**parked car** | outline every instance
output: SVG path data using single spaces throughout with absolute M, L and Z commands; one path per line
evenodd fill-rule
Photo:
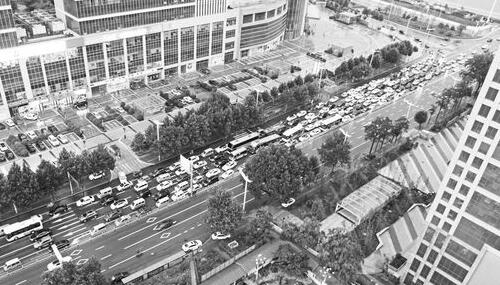
M 89 210 L 80 216 L 79 221 L 80 219 L 80 222 L 84 223 L 97 217 L 97 212 L 93 210 Z
M 125 181 L 116 187 L 117 191 L 119 191 L 120 192 L 130 188 L 133 186 L 133 183 L 129 181 Z
M 229 234 L 224 234 L 220 232 L 216 232 L 211 235 L 212 240 L 222 240 L 230 238 L 232 236 Z
M 28 141 L 28 137 L 23 133 L 18 133 L 18 137 L 21 142 L 26 141 Z
M 9 150 L 9 149 L 6 144 L 5 142 L 1 141 L 0 144 L 0 151 L 4 152 L 8 150 Z
M 5 153 L 6 158 L 9 160 L 11 160 L 15 159 L 15 157 L 14 153 L 10 150 L 6 150 Z
M 90 204 L 94 202 L 95 201 L 95 197 L 93 196 L 84 196 L 76 202 L 76 206 L 78 207 L 82 207 Z
M 228 162 L 222 167 L 222 168 L 223 171 L 227 171 L 234 168 L 235 166 L 236 168 L 237 162 L 233 160 L 232 160 Z
M 95 180 L 99 179 L 105 176 L 105 172 L 101 170 L 102 171 L 94 172 L 96 173 L 91 173 L 88 177 L 88 179 L 92 181 Z
M 34 131 L 30 131 L 26 132 L 26 134 L 30 140 L 33 140 L 37 138 L 37 136 Z
M 34 143 L 37 148 L 41 151 L 46 150 L 47 148 L 43 142 L 39 141 L 38 141 Z
M 57 139 L 59 139 L 59 140 L 62 144 L 66 144 L 70 142 L 69 141 L 65 135 L 61 134 L 59 134 L 58 136 L 57 134 Z
M 234 174 L 234 170 L 230 169 L 226 171 L 219 176 L 223 179 L 226 179 L 233 174 Z
M 34 145 L 31 143 L 26 143 L 25 145 L 27 150 L 28 150 L 29 153 L 36 153 L 36 149 Z
M 47 127 L 48 131 L 52 133 L 53 134 L 59 131 L 60 130 L 56 129 L 58 128 L 52 125 L 48 125 Z
M 202 242 L 199 240 L 192 240 L 194 241 L 190 241 L 182 245 L 182 250 L 187 253 L 193 251 L 197 250 L 198 249 L 202 246 Z
M 161 167 L 157 169 L 152 172 L 152 177 L 155 178 L 158 176 L 167 172 L 167 170 Z
M 285 208 L 286 208 L 290 206 L 295 203 L 295 199 L 293 198 L 288 198 L 288 199 L 280 205 Z
M 52 146 L 55 147 L 59 146 L 60 144 L 59 140 L 57 140 L 57 138 L 53 135 L 49 135 L 47 138 L 47 139 Z

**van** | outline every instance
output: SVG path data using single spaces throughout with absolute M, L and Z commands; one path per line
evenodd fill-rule
M 178 192 L 174 192 L 171 197 L 172 199 L 172 201 L 177 201 L 182 199 L 187 198 L 187 193 L 182 191 L 176 191 Z
M 140 198 L 138 199 L 137 199 L 133 201 L 132 202 L 130 206 L 131 210 L 136 210 L 140 208 L 145 206 L 145 200 L 144 198 Z
M 108 224 L 102 223 L 96 225 L 90 230 L 90 234 L 92 235 L 95 235 L 101 232 L 107 225 Z
M 96 195 L 98 199 L 101 199 L 107 196 L 113 195 L 112 194 L 113 192 L 111 187 L 107 187 L 105 188 L 100 190 L 98 194 Z
M 215 150 L 214 152 L 214 149 L 210 148 L 208 148 L 204 150 L 201 154 L 202 157 L 205 158 L 210 156 L 214 154 Z
M 161 198 L 156 202 L 156 207 L 160 208 L 161 207 L 166 204 L 168 204 L 166 203 L 170 200 L 168 196 Z
M 136 185 L 134 186 L 134 190 L 137 192 L 139 192 L 148 188 L 149 186 L 147 181 L 141 179 L 139 180 L 138 180 Z
M 22 264 L 19 258 L 16 258 L 6 261 L 3 267 L 6 272 L 13 269 L 17 268 L 22 267 Z

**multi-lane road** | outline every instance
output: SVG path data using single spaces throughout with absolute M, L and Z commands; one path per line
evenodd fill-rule
M 108 207 L 101 207 L 97 203 L 83 209 L 78 209 L 72 204 L 72 210 L 58 217 L 46 217 L 45 225 L 53 230 L 55 240 L 65 239 L 78 240 L 70 248 L 63 250 L 63 256 L 70 256 L 78 263 L 83 264 L 91 257 L 95 257 L 101 262 L 104 274 L 109 275 L 119 271 L 127 271 L 132 272 L 144 267 L 180 250 L 180 246 L 187 240 L 198 239 L 208 242 L 210 233 L 204 221 L 206 211 L 206 202 L 212 191 L 203 191 L 196 196 L 156 211 L 146 216 L 137 218 L 133 221 L 95 238 L 89 239 L 89 230 L 94 223 L 102 222 L 104 215 L 110 211 Z M 403 116 L 408 116 L 411 122 L 415 112 L 422 109 L 427 110 L 435 99 L 429 94 L 433 91 L 437 92 L 451 85 L 457 75 L 449 74 L 431 81 L 421 90 L 417 90 L 387 105 L 359 117 L 340 127 L 349 135 L 352 146 L 352 156 L 356 157 L 368 152 L 370 144 L 364 140 L 364 130 L 363 126 L 378 116 L 387 116 L 393 119 Z M 39 252 L 35 251 L 27 239 L 23 239 L 12 243 L 0 241 L 0 265 L 10 259 L 17 257 L 22 259 L 25 267 L 8 275 L 0 275 L 1 284 L 40 284 L 40 277 L 45 270 L 48 263 L 56 258 L 47 248 Z M 239 177 L 234 176 L 211 188 L 217 187 L 231 192 L 238 203 L 242 203 L 243 195 L 243 189 Z M 307 154 L 316 154 L 316 150 L 322 143 L 325 136 L 323 135 L 297 145 Z M 98 210 L 101 219 L 88 224 L 81 224 L 78 219 L 81 213 L 91 208 Z M 159 223 L 168 218 L 176 220 L 178 224 L 165 231 L 155 231 L 154 227 Z M 485 42 L 475 41 L 471 44 L 462 48 L 460 52 L 479 48 Z M 119 198 L 134 198 L 133 189 L 120 194 Z M 144 254 L 139 257 L 135 257 L 138 249 Z M 249 203 L 254 198 L 249 195 Z M 457 55 L 456 51 L 450 55 Z

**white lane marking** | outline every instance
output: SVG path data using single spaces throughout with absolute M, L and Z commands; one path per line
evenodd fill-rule
M 101 246 L 95 249 L 96 251 L 105 247 L 103 246 L 105 245 Z
M 48 224 L 49 222 L 53 224 L 53 225 L 56 224 L 63 222 L 65 220 L 75 217 L 75 215 L 73 212 L 72 214 L 62 217 L 61 216 L 57 217 L 53 217 L 53 218 L 47 221 Z
M 200 227 L 198 226 L 202 226 L 202 224 L 200 222 L 197 226 Z
M 195 228 L 195 227 L 194 226 L 189 229 L 192 230 Z
M 154 227 L 156 225 L 165 220 L 178 215 L 191 209 L 207 202 L 208 199 L 200 202 L 182 210 L 174 214 L 169 216 L 162 220 L 150 225 Z M 147 229 L 150 226 L 148 226 L 130 233 L 118 239 L 120 241 L 124 239 L 137 233 Z M 228 191 L 230 191 L 244 185 L 241 183 L 237 185 L 227 190 Z
M 112 254 L 108 254 L 110 255 L 107 255 L 101 258 L 101 260 L 104 260 L 112 256 Z
M 0 258 L 2 258 L 6 256 L 10 255 L 14 253 L 28 248 L 33 247 L 33 245 L 32 244 L 19 248 L 12 250 L 8 253 L 1 255 L 0 254 Z
M 63 230 L 76 224 L 81 224 L 79 220 L 76 221 L 72 223 L 61 225 L 62 226 L 51 227 L 52 229 L 56 229 Z
M 359 144 L 359 145 L 352 148 L 352 150 L 356 149 L 360 147 L 369 143 L 371 143 L 369 141 L 365 141 L 364 143 Z
M 84 227 L 79 229 L 78 230 L 72 231 L 63 236 L 64 237 L 68 237 L 74 235 L 74 234 L 83 230 L 88 230 L 86 229 L 88 228 Z
M 182 233 L 187 233 L 189 231 L 186 230 Z
M 15 285 L 19 285 L 27 282 L 27 280 L 24 280 L 20 282 L 15 284 Z
M 135 254 L 130 257 L 123 260 L 113 265 L 109 266 L 109 269 L 111 269 L 117 266 L 130 260 L 137 257 L 136 256 Z M 155 247 L 165 243 L 181 235 L 179 234 L 177 234 L 177 235 L 171 238 L 164 241 L 165 242 L 160 243 L 155 246 L 144 251 L 142 252 L 146 252 Z
M 80 229 L 85 229 L 87 228 L 83 225 L 77 225 L 77 226 L 67 229 L 64 230 L 52 236 L 56 236 L 61 235 L 65 233 L 73 231 L 73 232 L 77 232 L 82 230 Z

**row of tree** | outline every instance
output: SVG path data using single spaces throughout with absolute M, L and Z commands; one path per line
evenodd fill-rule
M 36 170 L 32 171 L 26 162 L 21 166 L 15 163 L 11 167 L 7 175 L 0 174 L 0 205 L 5 206 L 17 206 L 26 207 L 46 196 L 54 196 L 59 187 L 67 180 L 67 172 L 80 182 L 89 174 L 93 172 L 111 170 L 115 168 L 115 158 L 105 149 L 103 145 L 99 145 L 96 149 L 90 152 L 85 150 L 80 154 L 76 154 L 63 148 L 56 164 L 43 159 Z
M 378 117 L 373 120 L 370 124 L 364 126 L 365 132 L 365 140 L 371 141 L 371 145 L 370 147 L 369 154 L 370 156 L 376 145 L 375 150 L 378 148 L 382 148 L 385 142 L 389 141 L 393 141 L 399 138 L 404 132 L 408 130 L 409 126 L 409 122 L 407 118 L 403 116 L 399 118 L 393 122 L 390 118 L 386 117 Z

